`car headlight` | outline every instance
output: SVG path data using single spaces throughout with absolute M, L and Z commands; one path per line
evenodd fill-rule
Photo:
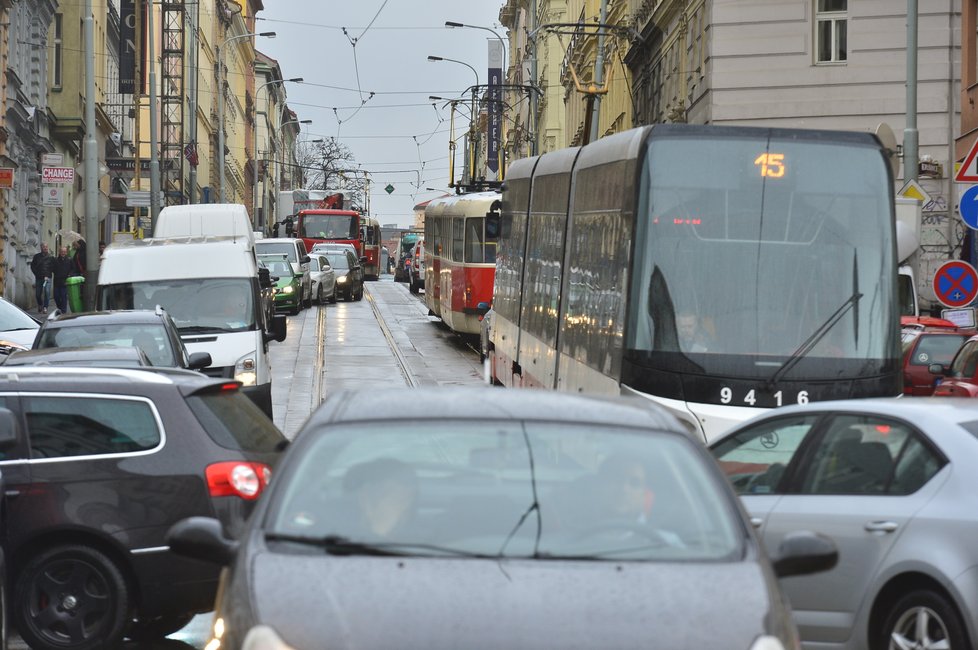
M 282 289 L 282 293 L 287 294 L 291 294 L 294 292 L 294 288 L 290 285 L 286 286 Z
M 21 351 L 28 350 L 29 348 L 17 343 L 7 340 L 0 339 L 0 355 L 8 355 L 16 351 Z
M 255 358 L 257 354 L 253 351 L 238 360 L 235 365 L 235 372 L 234 379 L 242 383 L 243 386 L 252 386 L 256 385 L 257 379 L 257 368 Z
M 751 646 L 749 650 L 786 650 L 784 644 L 777 637 L 766 635 L 757 638 Z
M 344 283 L 348 280 L 346 275 L 342 275 L 338 277 L 337 276 L 336 281 L 338 283 Z
M 294 648 L 283 641 L 272 628 L 268 626 L 261 625 L 253 627 L 249 630 L 242 644 L 241 650 L 295 650 Z

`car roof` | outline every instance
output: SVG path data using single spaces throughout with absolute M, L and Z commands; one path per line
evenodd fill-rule
M 924 421 L 942 422 L 952 424 L 978 421 L 978 401 L 963 398 L 927 397 L 885 398 L 872 398 L 812 402 L 802 405 L 790 405 L 767 411 L 730 429 L 710 444 L 711 448 L 742 429 L 773 418 L 817 412 L 840 412 L 877 415 L 919 422 Z
M 72 388 L 80 392 L 94 392 L 107 386 L 113 388 L 120 395 L 126 394 L 126 386 L 143 385 L 177 385 L 186 392 L 211 387 L 219 387 L 228 383 L 229 379 L 210 378 L 200 373 L 183 369 L 154 367 L 136 368 L 87 367 L 81 366 L 39 366 L 35 365 L 11 366 L 0 365 L 0 385 L 6 384 L 8 387 L 15 382 L 18 389 L 29 389 L 36 385 L 40 385 L 47 389 L 53 383 L 64 384 L 65 389 Z
M 142 365 L 151 365 L 144 352 L 138 348 L 130 346 L 79 346 L 73 347 L 48 348 L 13 352 L 3 361 L 3 365 L 11 366 L 15 365 L 47 362 L 51 363 L 90 362 L 94 364 L 101 362 L 137 361 Z
M 110 311 L 85 312 L 66 314 L 54 314 L 44 323 L 44 327 L 64 327 L 89 325 L 114 324 L 160 324 L 163 320 L 163 313 L 158 313 L 153 310 L 114 310 Z
M 435 387 L 372 389 L 340 391 L 331 395 L 309 419 L 305 428 L 314 428 L 327 424 L 385 420 L 396 422 L 408 419 L 429 420 L 433 418 L 470 420 L 491 419 L 550 421 L 574 423 L 596 423 L 670 431 L 686 436 L 685 429 L 670 415 L 648 400 L 638 397 L 607 398 L 528 389 L 501 389 L 492 387 L 441 386 Z

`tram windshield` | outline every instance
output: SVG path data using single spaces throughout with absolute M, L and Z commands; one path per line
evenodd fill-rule
M 319 239 L 344 239 L 357 240 L 359 236 L 359 229 L 356 216 L 350 215 L 335 215 L 301 214 L 299 228 L 299 237 Z
M 663 370 L 757 378 L 836 378 L 866 374 L 893 356 L 897 310 L 890 181 L 880 150 L 861 143 L 821 139 L 779 138 L 776 132 L 770 137 L 685 138 L 652 137 L 641 179 L 626 349 L 633 362 Z

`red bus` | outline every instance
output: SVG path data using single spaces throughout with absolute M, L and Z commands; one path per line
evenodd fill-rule
M 458 195 L 432 200 L 425 209 L 425 301 L 432 314 L 438 315 L 454 332 L 477 335 L 480 331 L 480 316 L 479 303 L 492 301 L 496 256 L 496 237 L 486 235 L 486 215 L 500 211 L 501 194 L 491 191 Z

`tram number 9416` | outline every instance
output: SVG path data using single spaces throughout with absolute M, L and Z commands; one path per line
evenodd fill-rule
M 764 407 L 777 407 L 789 404 L 806 404 L 810 401 L 808 391 L 799 391 L 795 393 L 790 393 L 780 390 L 772 394 L 751 389 L 742 396 L 735 395 L 732 388 L 725 386 L 720 388 L 720 403 L 726 405 L 740 405 Z

